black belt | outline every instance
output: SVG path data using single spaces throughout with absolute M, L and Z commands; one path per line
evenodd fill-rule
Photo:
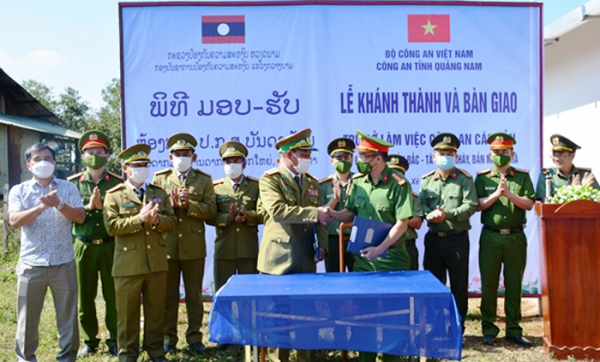
M 100 245 L 113 241 L 113 239 L 109 237 L 105 238 L 87 238 L 79 236 L 76 236 L 77 239 L 85 243 L 93 244 L 96 245 Z
M 498 229 L 489 227 L 485 225 L 484 224 L 483 228 L 490 231 L 498 233 L 504 235 L 508 235 L 522 232 L 525 229 L 521 226 L 522 227 L 503 229 Z
M 430 230 L 429 232 L 433 233 L 439 237 L 447 237 L 453 235 L 464 233 L 467 231 L 465 230 L 457 230 L 439 231 L 432 231 Z

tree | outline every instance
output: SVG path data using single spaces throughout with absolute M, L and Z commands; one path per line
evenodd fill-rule
M 109 84 L 102 91 L 102 97 L 105 104 L 100 109 L 96 114 L 95 119 L 89 125 L 91 129 L 97 129 L 107 134 L 109 138 L 111 146 L 111 156 L 109 160 L 108 169 L 119 174 L 121 173 L 120 161 L 115 157 L 121 152 L 121 86 L 119 78 L 113 78 Z
M 58 103 L 54 96 L 53 92 L 53 88 L 49 87 L 42 83 L 35 80 L 27 80 L 23 82 L 22 87 L 26 90 L 35 98 L 47 108 L 52 112 L 56 114 L 57 106 Z

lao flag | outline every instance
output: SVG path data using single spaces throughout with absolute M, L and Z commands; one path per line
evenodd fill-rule
M 407 21 L 408 27 L 408 43 L 419 42 L 450 42 L 450 15 L 424 15 L 410 14 Z
M 228 15 L 226 16 L 202 16 L 202 43 L 206 44 L 241 43 L 245 43 L 245 15 Z

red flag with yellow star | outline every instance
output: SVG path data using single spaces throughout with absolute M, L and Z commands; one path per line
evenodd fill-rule
M 407 23 L 408 25 L 408 43 L 417 42 L 450 42 L 450 15 L 445 14 L 441 15 L 439 14 L 431 15 L 409 14 Z

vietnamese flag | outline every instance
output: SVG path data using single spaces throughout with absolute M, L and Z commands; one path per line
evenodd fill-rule
M 408 17 L 408 43 L 423 42 L 450 42 L 450 15 L 446 14 L 441 15 L 437 14 L 433 15 L 409 14 Z

